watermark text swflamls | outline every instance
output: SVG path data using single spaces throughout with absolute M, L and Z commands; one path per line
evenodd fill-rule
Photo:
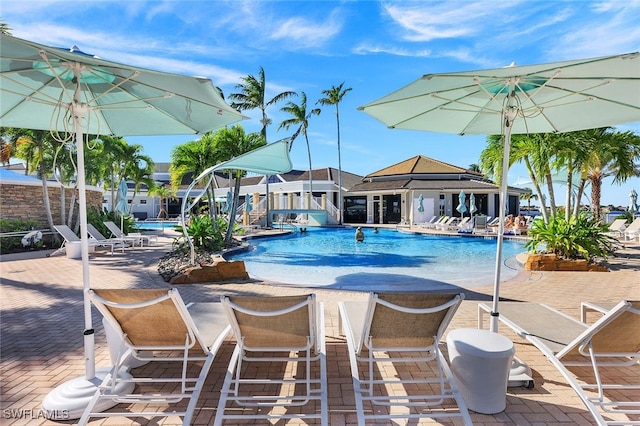
M 9 408 L 7 409 L 3 409 L 2 413 L 3 419 L 23 419 L 28 420 L 56 418 L 60 420 L 69 419 L 69 414 L 68 410 L 47 410 L 35 408 L 27 409 L 26 408 L 14 409 Z

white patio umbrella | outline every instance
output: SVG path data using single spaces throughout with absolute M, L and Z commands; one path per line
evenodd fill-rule
M 466 196 L 464 192 L 464 190 L 461 190 L 459 194 L 459 203 L 456 209 L 461 215 L 461 219 L 467 209 L 465 202 Z
M 471 215 L 472 217 L 474 213 L 478 211 L 477 207 L 475 203 L 475 197 L 474 193 L 471 193 L 469 199 L 470 206 L 469 207 L 469 211 Z
M 629 195 L 629 206 L 628 210 L 632 215 L 639 210 L 637 202 L 637 192 L 633 189 L 632 189 Z
M 144 69 L 108 61 L 83 53 L 76 47 L 69 49 L 56 48 L 0 34 L 0 126 L 47 130 L 66 143 L 75 143 L 77 150 L 78 185 L 84 298 L 84 317 L 85 376 L 65 383 L 57 388 L 48 395 L 42 407 L 54 416 L 59 415 L 72 419 L 80 416 L 100 381 L 96 377 L 94 351 L 94 331 L 92 326 L 90 302 L 86 294 L 90 286 L 83 135 L 117 135 L 122 136 L 199 134 L 244 119 L 242 115 L 227 105 L 209 79 L 183 76 Z
M 511 134 L 554 133 L 609 126 L 622 123 L 640 121 L 640 53 L 635 53 L 528 66 L 512 66 L 496 69 L 425 75 L 416 81 L 396 91 L 359 108 L 392 128 L 461 134 L 504 134 L 504 148 L 502 181 L 500 187 L 500 223 L 498 232 L 491 329 L 497 331 L 500 276 L 506 202 Z
M 124 216 L 129 213 L 129 209 L 128 205 L 127 200 L 128 187 L 125 179 L 122 178 L 118 187 L 117 196 L 118 200 L 115 207 L 115 211 L 119 213 L 121 225 L 120 229 L 122 234 L 124 235 Z

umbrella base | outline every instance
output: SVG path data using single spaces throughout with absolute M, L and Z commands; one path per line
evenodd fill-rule
M 530 367 L 517 357 L 513 357 L 511 367 L 508 380 L 508 387 L 525 387 L 531 390 L 534 386 L 534 381 L 532 377 L 532 371 Z
M 96 391 L 98 386 L 102 383 L 105 377 L 111 370 L 111 368 L 101 368 L 96 370 L 95 377 L 89 381 L 83 376 L 70 380 L 60 385 L 51 391 L 44 399 L 42 405 L 42 411 L 43 415 L 52 420 L 66 420 L 79 419 L 82 415 Z M 132 382 L 120 384 L 115 388 L 118 393 L 128 393 L 132 391 L 135 386 Z M 103 403 L 96 405 L 95 410 L 101 412 L 118 404 L 105 399 Z M 120 377 L 131 376 L 127 373 L 121 372 Z

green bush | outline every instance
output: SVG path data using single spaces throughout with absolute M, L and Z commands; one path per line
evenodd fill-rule
M 546 252 L 556 254 L 559 258 L 572 259 L 582 258 L 593 263 L 597 257 L 605 259 L 618 248 L 619 243 L 616 239 L 606 234 L 609 225 L 593 219 L 583 213 L 577 219 L 573 218 L 568 221 L 562 216 L 555 216 L 550 218 L 549 223 L 542 221 L 535 221 L 528 233 L 531 238 L 525 246 L 531 253 L 535 253 L 542 246 Z
M 224 248 L 223 237 L 223 227 L 226 231 L 226 222 L 219 218 L 216 227 L 210 216 L 206 214 L 194 215 L 190 217 L 186 229 L 187 234 L 191 239 L 195 248 L 200 248 L 211 251 L 218 251 Z M 185 236 L 179 236 L 174 242 L 174 246 L 181 247 L 188 245 Z
M 111 234 L 111 233 L 103 222 L 107 221 L 111 221 L 115 223 L 120 227 L 121 223 L 121 219 L 119 214 L 115 212 L 110 212 L 105 209 L 101 210 L 98 210 L 94 208 L 87 209 L 87 221 L 92 224 L 95 228 L 99 230 L 101 234 L 108 238 Z M 123 232 L 127 234 L 133 231 L 135 226 L 135 218 L 129 215 L 125 215 L 123 219 Z

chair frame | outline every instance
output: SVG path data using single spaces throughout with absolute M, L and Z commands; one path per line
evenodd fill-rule
M 140 233 L 131 233 L 127 234 L 123 233 L 120 229 L 114 222 L 110 221 L 105 221 L 104 224 L 114 238 L 119 238 L 123 239 L 127 241 L 131 241 L 134 246 L 138 242 L 141 248 L 142 246 L 143 248 L 145 240 L 149 246 L 151 243 L 151 238 L 154 236 L 157 242 L 157 235 L 144 235 Z
M 61 224 L 59 225 L 54 225 L 54 229 L 61 235 L 64 241 L 61 247 L 54 251 L 50 256 L 53 256 L 61 252 L 66 250 L 66 245 L 70 242 L 81 242 L 81 238 L 76 235 L 67 225 Z M 100 246 L 94 241 L 89 240 L 89 246 Z M 113 247 L 110 253 L 113 254 Z
M 461 418 L 467 426 L 472 424 L 466 404 L 459 391 L 452 372 L 439 347 L 443 334 L 464 298 L 464 294 L 445 294 L 451 298 L 440 305 L 421 308 L 412 308 L 393 303 L 384 299 L 393 299 L 393 293 L 379 293 L 371 292 L 367 302 L 339 302 L 340 326 L 346 337 L 348 346 L 352 378 L 355 392 L 356 408 L 359 425 L 364 425 L 371 421 L 382 419 Z M 430 314 L 443 315 L 438 325 L 438 330 L 431 343 L 407 346 L 399 345 L 377 345 L 374 341 L 378 338 L 370 332 L 376 317 L 376 310 L 380 305 L 400 314 L 419 315 Z M 403 363 L 430 363 L 435 364 L 437 371 L 437 377 L 408 379 L 394 378 L 375 378 L 375 367 L 380 363 L 398 364 Z M 386 386 L 392 386 L 395 390 L 399 386 L 413 386 L 437 384 L 440 393 L 422 394 L 390 395 L 376 394 L 376 390 Z M 427 408 L 429 412 L 411 413 L 391 413 L 393 406 Z M 388 407 L 389 413 L 374 412 L 365 413 L 364 402 L 370 403 L 372 407 L 379 406 Z M 458 409 L 454 411 L 442 405 L 447 400 L 452 400 L 456 402 Z M 362 324 L 356 318 L 355 312 L 360 310 L 360 314 L 365 310 Z M 427 293 L 408 293 L 414 298 L 424 297 Z M 367 377 L 361 379 L 360 368 L 361 364 L 365 364 L 361 371 L 366 371 Z M 361 333 L 356 333 L 354 326 L 362 326 Z M 432 293 L 428 296 L 443 296 L 443 294 Z
M 88 290 L 88 297 L 104 318 L 121 337 L 121 343 L 115 364 L 99 386 L 79 421 L 79 425 L 85 425 L 91 417 L 150 417 L 183 416 L 183 425 L 190 425 L 197 402 L 216 353 L 230 330 L 221 305 L 217 303 L 204 303 L 196 305 L 203 306 L 201 326 L 214 327 L 213 342 L 206 342 L 176 288 L 170 289 L 112 289 Z M 120 377 L 119 372 L 129 370 L 130 357 L 145 362 L 181 363 L 181 377 L 134 377 L 127 375 Z M 190 400 L 184 411 L 174 411 L 169 407 L 162 411 L 142 411 L 138 412 L 110 410 L 105 412 L 95 411 L 106 399 L 118 403 L 176 404 L 184 399 Z M 132 311 L 137 309 L 141 319 L 148 322 L 142 310 L 153 310 L 153 327 L 140 334 L 140 330 L 128 330 L 137 334 L 133 337 L 125 331 L 129 326 L 118 319 L 118 310 L 126 311 L 128 320 L 137 315 Z M 123 386 L 123 382 L 155 387 L 153 393 L 136 393 L 118 394 L 115 388 Z M 189 373 L 188 368 L 196 363 L 200 369 L 198 374 Z M 100 294 L 117 299 L 132 301 L 125 303 L 107 299 Z M 167 333 L 171 327 L 184 328 L 171 334 Z M 171 386 L 175 389 L 179 384 L 179 391 L 171 391 Z M 184 330 L 184 341 L 180 336 Z
M 114 247 L 119 246 L 124 254 L 125 247 L 127 247 L 127 243 L 124 239 L 120 238 L 107 238 L 102 235 L 92 224 L 88 223 L 87 226 L 87 231 L 90 238 L 90 242 L 96 245 L 101 246 L 110 246 L 112 255 L 114 252 Z
M 605 314 L 590 326 L 546 305 L 521 302 L 501 302 L 499 320 L 540 350 L 559 371 L 577 394 L 598 425 L 640 425 L 640 421 L 627 420 L 621 421 L 604 419 L 603 414 L 640 414 L 640 401 L 614 401 L 605 399 L 605 390 L 611 389 L 619 391 L 628 390 L 640 390 L 640 384 L 607 384 L 602 380 L 601 367 L 628 367 L 640 364 L 640 351 L 606 351 L 599 348 L 603 344 L 597 340 L 607 331 L 607 327 L 612 326 L 617 322 L 624 322 L 628 325 L 631 320 L 635 321 L 635 330 L 640 330 L 640 302 L 622 301 L 604 313 L 605 308 L 597 307 L 591 303 L 581 305 L 582 317 L 586 318 L 585 309 L 597 310 Z M 574 337 L 570 341 L 562 342 L 555 336 L 546 336 L 540 330 L 528 329 L 516 316 L 526 311 L 534 312 L 537 318 L 545 317 L 557 327 L 549 327 L 548 331 L 560 328 L 570 329 L 563 338 L 567 339 Z M 567 367 L 591 367 L 595 383 L 579 382 L 576 377 Z M 492 306 L 481 302 L 478 306 L 478 314 L 479 328 L 483 327 L 483 315 L 492 311 Z M 634 341 L 629 339 L 628 333 L 618 344 L 638 347 L 640 343 L 640 331 Z M 595 391 L 597 396 L 589 396 L 585 390 Z M 627 314 L 636 315 L 625 317 L 623 321 L 622 316 Z
M 299 296 L 278 296 L 268 297 L 240 296 L 236 297 L 222 296 L 221 300 L 236 338 L 236 345 L 227 370 L 217 409 L 214 425 L 221 425 L 225 419 L 270 419 L 319 419 L 322 425 L 328 425 L 328 404 L 323 304 L 316 301 L 314 294 Z M 265 320 L 292 313 L 302 309 L 308 310 L 308 327 L 309 333 L 304 344 L 289 345 L 278 344 L 277 335 L 287 331 L 286 318 L 277 323 L 279 327 L 267 325 Z M 291 377 L 267 378 L 243 377 L 243 364 L 251 362 L 282 363 L 294 363 L 297 374 Z M 270 411 L 263 413 L 227 414 L 229 402 L 241 407 L 256 408 L 301 407 L 313 401 L 320 401 L 320 412 L 279 414 Z M 241 389 L 244 385 L 253 386 L 257 384 L 289 386 L 304 386 L 304 395 L 280 395 L 276 393 L 267 395 L 241 394 Z M 270 345 L 264 344 L 248 345 L 244 329 L 239 320 L 240 315 L 251 321 L 251 326 L 259 326 L 264 333 L 272 336 Z M 270 299 L 283 308 L 274 310 L 256 310 L 242 306 L 243 300 L 264 301 Z M 311 365 L 319 362 L 319 377 L 313 378 Z M 300 377 L 299 364 L 304 365 L 304 377 Z

